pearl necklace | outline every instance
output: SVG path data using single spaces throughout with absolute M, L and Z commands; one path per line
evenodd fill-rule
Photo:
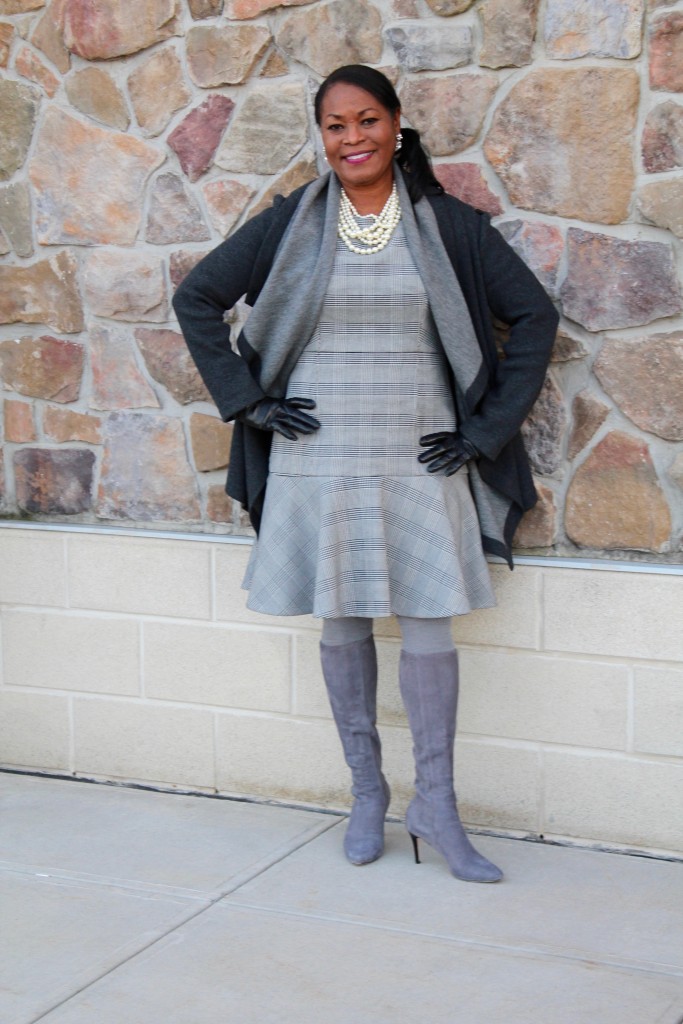
M 367 255 L 377 253 L 386 247 L 401 217 L 401 211 L 395 183 L 384 207 L 379 215 L 370 214 L 372 221 L 367 227 L 359 227 L 357 221 L 361 216 L 355 209 L 342 187 L 341 192 L 338 227 L 338 234 L 349 250 L 360 255 Z M 355 240 L 363 244 L 361 246 L 354 244 Z

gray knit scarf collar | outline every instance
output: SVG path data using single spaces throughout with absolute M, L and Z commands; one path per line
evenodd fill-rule
M 259 383 L 264 393 L 276 397 L 284 396 L 291 372 L 315 330 L 332 271 L 336 244 L 340 189 L 336 175 L 331 171 L 312 182 L 305 191 L 280 244 L 267 280 L 249 316 L 244 334 L 261 359 Z M 401 171 L 397 167 L 395 175 L 407 244 L 424 285 L 442 345 L 453 371 L 459 398 L 467 392 L 481 365 L 481 353 L 461 289 L 443 244 L 431 205 L 424 197 L 413 207 Z

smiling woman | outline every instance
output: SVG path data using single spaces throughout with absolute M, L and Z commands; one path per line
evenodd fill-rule
M 195 361 L 224 419 L 236 419 L 227 491 L 247 507 L 258 533 L 244 581 L 250 609 L 274 615 L 312 614 L 323 619 L 321 661 L 329 699 L 353 783 L 354 802 L 343 846 L 352 864 L 366 864 L 381 857 L 390 790 L 381 768 L 381 747 L 376 725 L 377 666 L 373 633 L 373 617 L 397 616 L 402 631 L 399 682 L 414 741 L 417 791 L 405 817 L 417 858 L 419 837 L 440 850 L 456 878 L 480 882 L 498 882 L 503 873 L 474 849 L 460 823 L 453 785 L 453 750 L 458 692 L 458 658 L 451 636 L 451 617 L 495 604 L 484 549 L 510 559 L 510 541 L 523 511 L 534 504 L 537 496 L 518 429 L 541 389 L 558 319 L 540 284 L 483 214 L 443 193 L 415 130 L 400 127 L 400 105 L 392 84 L 376 69 L 354 65 L 338 69 L 320 86 L 314 107 L 331 171 L 254 218 L 197 266 L 176 292 L 174 306 Z M 224 315 L 244 293 L 253 309 L 233 351 Z M 512 325 L 504 362 L 498 360 L 490 315 Z
M 400 128 L 400 113 L 398 109 L 392 113 L 381 105 L 370 93 L 354 85 L 339 81 L 330 87 L 324 95 L 320 107 L 320 124 L 327 160 L 337 175 L 343 188 L 359 214 L 376 214 L 381 211 L 390 195 L 394 184 L 393 164 Z

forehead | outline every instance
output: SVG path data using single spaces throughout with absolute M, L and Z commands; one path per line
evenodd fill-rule
M 367 91 L 355 85 L 339 82 L 331 86 L 325 94 L 321 104 L 321 116 L 324 118 L 331 115 L 353 116 L 365 110 L 372 109 L 377 112 L 389 113 L 383 105 L 377 98 Z

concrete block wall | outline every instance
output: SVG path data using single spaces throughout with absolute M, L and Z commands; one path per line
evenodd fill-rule
M 311 617 L 272 618 L 247 611 L 240 583 L 250 546 L 233 538 L 199 538 L 0 525 L 0 764 L 5 767 L 342 808 L 348 806 L 348 780 L 326 699 L 318 662 L 319 623 Z M 609 562 L 567 568 L 547 560 L 492 567 L 499 606 L 456 621 L 455 634 L 461 653 L 462 683 L 456 774 L 463 816 L 472 827 L 683 855 L 683 567 L 620 566 Z M 399 641 L 394 620 L 377 620 L 380 665 L 380 721 L 393 797 L 391 812 L 401 815 L 410 797 L 413 778 L 411 744 L 396 681 Z

